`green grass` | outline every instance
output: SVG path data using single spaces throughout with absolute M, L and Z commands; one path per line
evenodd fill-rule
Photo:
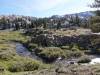
M 65 58 L 69 58 L 67 59 L 72 58 L 79 58 L 84 55 L 84 52 L 83 52 L 76 47 L 78 46 L 74 46 L 71 48 L 68 46 L 61 46 L 63 47 L 58 48 L 60 47 L 49 47 L 39 48 L 35 50 L 35 53 L 44 60 L 46 60 L 48 62 L 54 62 L 57 58 L 62 57 L 64 59 Z
M 40 71 L 44 69 L 48 69 L 52 67 L 54 67 L 54 66 L 50 64 L 51 65 L 44 64 L 40 62 L 27 57 L 22 57 L 17 54 L 16 53 L 15 47 L 12 42 L 13 41 L 18 41 L 24 43 L 26 43 L 31 39 L 27 36 L 23 35 L 18 31 L 15 31 L 11 32 L 0 32 L 0 66 L 1 70 L 3 67 L 5 71 L 4 72 L 0 72 L 0 75 L 26 75 L 24 74 L 28 75 L 28 73 L 33 73 L 35 75 L 36 72 L 37 74 L 37 71 Z M 31 49 L 36 48 L 37 50 L 36 49 L 36 54 L 42 58 L 44 59 L 45 58 L 48 62 L 48 60 L 51 61 L 57 59 L 59 57 L 70 58 L 75 57 L 77 58 L 82 56 L 83 55 L 85 54 L 79 49 L 80 48 L 76 45 L 69 46 L 53 47 L 45 47 L 37 49 L 39 47 L 37 44 L 31 42 L 30 44 L 29 42 L 29 48 Z M 91 70 L 92 68 L 94 72 L 95 70 L 95 72 L 100 74 L 99 70 L 100 72 L 100 65 L 96 66 L 90 66 Z M 77 71 L 77 68 L 79 73 L 80 69 L 83 69 L 80 67 L 84 67 L 79 65 L 77 65 L 79 66 L 74 66 L 74 67 Z M 62 34 L 66 34 L 65 35 L 67 34 L 66 31 L 63 33 L 63 30 L 62 32 L 56 31 L 57 35 L 58 33 L 64 35 Z M 70 70 L 70 67 L 66 68 Z M 72 34 L 74 32 L 73 30 Z M 83 60 L 84 59 L 80 60 L 83 61 Z M 72 66 L 71 69 L 73 69 Z M 87 60 L 86 58 L 85 60 Z M 46 75 L 48 75 L 47 73 Z
M 23 42 L 23 43 L 28 41 L 29 39 L 30 38 L 23 35 L 18 31 L 14 31 L 10 32 L 11 31 L 7 32 L 0 32 L 0 43 L 4 42 L 15 41 L 19 41 Z
M 67 30 L 69 29 L 63 30 L 64 29 L 60 30 L 49 30 L 49 32 L 51 32 L 56 35 L 67 36 L 78 36 L 84 34 L 86 34 L 86 32 L 90 32 L 90 29 L 78 28 L 79 29 L 69 30 L 71 29 Z
M 49 66 L 42 63 L 36 60 L 34 60 L 30 58 L 26 57 L 22 57 L 17 54 L 15 49 L 16 49 L 13 43 L 11 42 L 16 41 L 18 41 L 24 43 L 26 43 L 29 39 L 30 41 L 29 37 L 26 36 L 21 34 L 19 31 L 15 31 L 11 32 L 0 32 L 0 68 L 2 68 L 3 67 L 5 71 L 4 72 L 0 72 L 0 75 L 22 75 L 21 71 L 22 72 L 27 71 L 25 72 L 30 71 L 38 70 L 42 68 L 46 68 L 49 67 Z M 19 72 L 20 70 L 20 74 Z M 13 73 L 14 72 L 16 73 Z
M 22 57 L 16 54 L 15 47 L 11 46 L 8 44 L 9 45 L 5 44 L 1 44 L 0 47 L 1 45 L 0 50 L 0 64 L 3 68 L 4 66 L 4 69 L 8 71 L 8 70 L 11 71 L 11 70 L 15 70 L 15 72 L 20 71 L 18 70 L 23 71 L 32 71 L 37 70 L 42 67 L 42 63 L 37 61 L 30 58 Z M 20 70 L 20 68 L 24 69 L 25 67 L 25 70 Z M 5 46 L 6 48 L 5 49 L 1 48 Z M 31 66 L 34 66 L 32 68 L 28 68 Z M 18 64 L 19 63 L 21 64 Z
M 49 61 L 50 62 L 54 61 L 55 60 L 59 57 L 65 57 L 67 55 L 65 53 L 61 48 L 57 47 L 46 47 L 44 48 L 40 48 L 35 51 L 37 55 L 44 59 Z
M 77 75 L 100 75 L 100 64 L 97 64 L 97 65 L 85 66 L 85 65 L 71 65 L 66 67 L 65 66 L 62 66 L 58 68 L 57 72 L 55 72 L 56 69 L 47 69 L 47 70 L 40 70 L 40 71 L 35 71 L 35 72 L 30 71 L 30 72 L 19 72 L 19 73 L 10 73 L 10 72 L 6 72 L 4 75 L 55 75 L 58 74 L 58 75 L 73 75 L 77 73 Z M 7 73 L 7 74 L 6 74 Z M 2 74 L 3 75 L 3 74 Z

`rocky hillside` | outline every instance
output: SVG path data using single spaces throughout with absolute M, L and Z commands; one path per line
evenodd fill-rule
M 86 44 L 90 44 L 90 40 L 94 35 L 95 37 L 95 34 L 91 34 L 93 33 L 88 29 L 78 29 L 74 30 L 61 30 L 51 31 L 47 32 L 49 31 L 44 31 L 44 33 L 36 36 L 33 35 L 32 40 L 32 42 L 37 43 L 38 43 L 45 46 L 45 45 L 48 46 L 62 46 L 74 43 L 79 44 L 79 42 L 81 46 L 82 45 L 86 46 L 84 45 L 89 46 Z

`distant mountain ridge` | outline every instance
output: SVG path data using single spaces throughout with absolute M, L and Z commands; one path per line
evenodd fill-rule
M 69 16 L 73 16 L 78 15 L 80 17 L 86 18 L 96 15 L 92 12 L 94 11 L 85 11 L 87 12 L 83 12 L 70 14 L 60 15 L 62 16 L 58 15 L 53 15 L 50 17 L 45 17 L 48 18 L 61 18 Z M 10 18 L 11 17 L 16 18 L 14 17 L 21 18 L 22 17 L 29 18 L 29 17 L 33 19 L 37 19 L 37 17 L 30 16 L 18 15 L 0 15 L 0 17 L 6 17 Z
M 70 15 L 78 15 L 80 17 L 86 17 L 84 18 L 90 17 L 96 15 L 92 12 L 94 11 L 85 11 L 87 12 L 83 12 L 72 14 Z
M 70 16 L 74 16 L 77 15 L 81 18 L 88 18 L 95 15 L 93 12 L 94 11 L 88 11 L 84 12 L 76 13 L 70 14 L 66 14 L 61 16 L 57 15 L 54 15 L 50 17 L 54 19 L 61 18 L 66 18 Z

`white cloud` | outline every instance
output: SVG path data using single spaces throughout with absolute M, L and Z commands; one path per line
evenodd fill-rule
M 40 0 L 37 0 L 37 3 L 35 5 L 36 8 L 35 9 L 39 11 L 42 11 L 50 9 L 62 4 L 68 1 L 69 0 L 43 0 L 40 2 L 39 3 Z
M 44 11 L 55 7 L 62 4 L 67 2 L 71 0 L 32 0 L 28 1 L 30 0 L 25 0 L 22 5 L 22 1 L 18 1 L 19 4 L 16 6 L 23 9 L 29 12 L 32 11 Z
M 1 5 L 0 3 L 0 8 L 7 10 L 6 9 L 6 8 L 9 9 L 10 13 L 18 14 L 22 14 L 26 15 L 24 14 L 31 15 L 41 15 L 39 16 L 43 15 L 41 16 L 47 15 L 47 16 L 55 14 L 61 14 L 59 15 L 63 14 L 77 12 L 83 11 L 87 10 L 87 11 L 91 9 L 88 8 L 88 4 L 89 4 L 95 0 L 2 0 Z

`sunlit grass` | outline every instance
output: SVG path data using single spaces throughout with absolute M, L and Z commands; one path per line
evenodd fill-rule
M 0 32 L 0 43 L 4 42 L 4 41 L 8 42 L 14 40 L 12 41 L 16 41 L 27 42 L 28 39 L 29 38 L 23 35 L 18 31 L 9 32 L 11 31 L 8 32 Z
M 28 65 L 28 63 L 31 63 L 29 65 L 30 65 L 34 66 L 31 68 L 28 68 L 29 71 L 32 70 L 34 71 L 34 67 L 36 67 L 38 68 L 36 70 L 48 67 L 48 65 L 44 64 L 43 63 L 36 60 L 34 60 L 30 58 L 26 57 L 22 57 L 17 54 L 16 51 L 15 44 L 14 46 L 13 42 L 16 41 L 24 43 L 27 43 L 28 40 L 30 40 L 29 37 L 22 34 L 18 31 L 12 31 L 4 32 L 6 31 L 2 32 L 4 31 L 0 32 L 0 66 L 2 66 L 5 70 L 5 71 L 1 73 L 0 71 L 0 75 L 23 75 L 23 74 L 28 72 L 23 72 L 24 70 L 23 71 L 19 72 L 15 72 L 15 73 L 10 72 L 9 68 L 13 68 L 13 65 L 17 65 L 15 64 L 20 62 L 21 64 L 19 65 L 24 65 L 20 68 L 24 68 L 23 69 L 25 68 L 23 67 L 27 65 L 29 67 Z M 15 67 L 15 69 L 20 69 L 16 67 Z M 26 68 L 27 70 L 27 67 Z
M 84 34 L 88 33 L 86 32 L 91 32 L 91 30 L 89 29 L 79 28 L 77 29 L 72 29 L 74 30 L 67 29 L 63 30 L 65 29 L 59 30 L 54 30 L 50 31 L 52 30 L 49 31 L 56 35 L 67 36 L 78 36 Z

